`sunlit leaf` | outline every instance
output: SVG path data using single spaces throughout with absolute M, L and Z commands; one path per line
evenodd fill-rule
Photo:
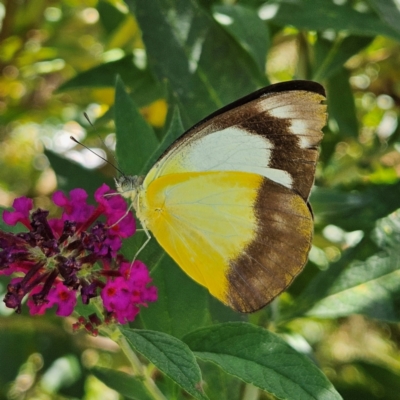
M 156 82 L 153 76 L 148 68 L 143 69 L 136 66 L 135 57 L 132 53 L 118 60 L 105 63 L 83 72 L 66 82 L 58 88 L 58 92 L 87 88 L 114 88 L 117 76 L 119 75 L 127 86 L 131 89 L 134 98 L 141 107 L 163 96 L 162 86 Z

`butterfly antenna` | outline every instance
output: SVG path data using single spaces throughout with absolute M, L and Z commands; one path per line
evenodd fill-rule
M 94 127 L 94 126 L 86 112 L 83 113 L 85 118 L 92 127 Z M 124 177 L 125 175 L 120 169 L 120 168 L 115 167 L 115 165 L 110 162 L 107 160 L 106 160 L 110 165 L 114 166 L 116 170 L 120 172 Z M 103 139 L 97 133 L 97 135 L 105 148 L 107 148 L 107 147 Z M 114 155 L 112 155 L 116 165 L 119 167 L 118 162 Z M 80 143 L 79 143 L 79 144 L 83 145 Z M 88 150 L 92 151 L 89 149 L 88 149 Z M 102 158 L 101 156 L 100 158 Z
M 104 161 L 113 167 L 124 176 L 126 176 L 125 175 L 122 170 L 115 165 L 111 162 L 105 158 L 98 154 L 87 146 L 80 142 L 72 136 L 70 136 L 70 139 L 74 142 L 78 144 L 86 149 Z

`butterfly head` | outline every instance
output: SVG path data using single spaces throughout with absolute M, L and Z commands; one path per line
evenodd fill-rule
M 137 196 L 143 182 L 144 178 L 143 176 L 130 176 L 123 175 L 120 177 L 115 179 L 116 187 L 117 190 L 123 197 L 132 199 L 135 204 L 134 200 Z

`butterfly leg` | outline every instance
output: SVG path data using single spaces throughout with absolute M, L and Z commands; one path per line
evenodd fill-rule
M 140 253 L 146 246 L 151 239 L 151 236 L 145 225 L 143 225 L 143 229 L 139 231 L 141 231 L 143 230 L 146 234 L 147 237 L 146 240 L 138 250 L 135 255 L 132 261 L 130 266 L 130 270 L 131 270 L 135 261 L 137 257 Z
M 145 233 L 147 237 L 146 240 L 138 250 L 135 255 L 133 259 L 132 264 L 136 259 L 137 257 L 140 253 L 146 246 L 151 239 L 151 236 L 145 225 L 143 225 L 143 230 Z

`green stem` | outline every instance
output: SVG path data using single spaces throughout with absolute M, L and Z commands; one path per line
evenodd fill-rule
M 333 60 L 336 55 L 339 51 L 343 41 L 345 37 L 342 33 L 339 33 L 335 41 L 324 60 L 319 67 L 312 78 L 312 79 L 316 81 L 320 80 L 323 75 Z

